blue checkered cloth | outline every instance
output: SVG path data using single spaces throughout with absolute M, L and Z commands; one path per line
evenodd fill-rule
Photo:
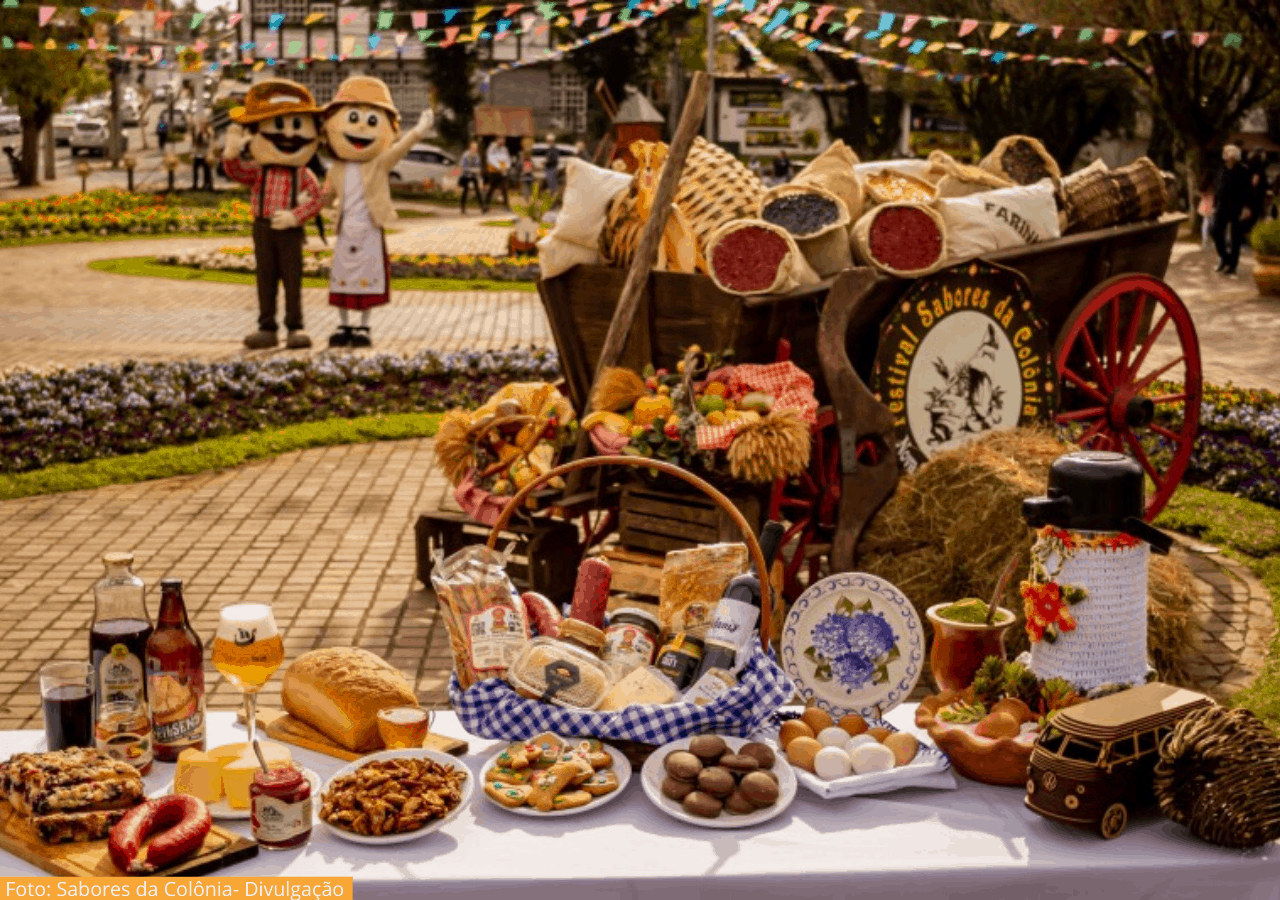
M 713 702 L 701 707 L 690 703 L 633 705 L 616 712 L 598 712 L 563 708 L 522 697 L 502 679 L 487 679 L 463 691 L 455 674 L 449 685 L 451 703 L 465 729 L 472 734 L 489 739 L 524 740 L 547 731 L 558 735 L 589 736 L 605 740 L 625 740 L 659 745 L 695 734 L 712 732 L 746 737 L 769 723 L 774 712 L 793 697 L 794 687 L 785 672 L 757 645 L 739 676 L 739 684 Z

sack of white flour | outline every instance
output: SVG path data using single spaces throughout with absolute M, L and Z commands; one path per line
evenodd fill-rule
M 940 199 L 934 204 L 942 215 L 947 228 L 950 260 L 957 261 L 979 256 L 1000 250 L 1059 238 L 1061 234 L 1053 182 L 1046 178 L 1035 184 L 981 192 L 963 197 Z

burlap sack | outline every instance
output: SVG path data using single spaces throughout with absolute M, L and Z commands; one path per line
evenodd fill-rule
M 840 198 L 847 208 L 849 215 L 856 218 L 862 210 L 864 190 L 854 168 L 859 162 L 857 155 L 841 140 L 837 140 L 821 154 L 815 158 L 792 180 L 791 184 L 813 186 L 821 188 Z
M 837 217 L 832 223 L 807 235 L 792 235 L 809 265 L 823 278 L 852 267 L 852 255 L 849 230 L 852 222 L 848 208 L 842 198 L 832 192 L 811 184 L 799 184 L 793 182 L 776 186 L 765 193 L 759 205 L 758 217 L 763 219 L 765 210 L 774 199 L 793 194 L 809 194 L 821 197 L 836 205 Z
M 929 203 L 936 197 L 936 187 L 931 182 L 896 168 L 885 168 L 863 176 L 866 193 L 866 207 L 880 204 L 905 202 L 918 203 Z
M 978 167 L 961 163 L 942 150 L 935 150 L 927 157 L 930 164 L 930 175 L 938 178 L 936 186 L 936 196 L 940 199 L 962 197 L 989 190 L 1013 187 L 1013 182 L 1001 175 L 986 171 Z
M 1008 179 L 1017 184 L 1033 184 L 1046 177 L 1052 178 L 1055 190 L 1060 189 L 1061 173 L 1057 163 L 1039 140 L 1025 135 L 1010 135 L 1000 140 L 994 149 L 980 161 L 979 168 Z
M 708 241 L 707 259 L 712 279 L 721 290 L 729 293 L 741 295 L 785 293 L 801 287 L 819 283 L 821 279 L 808 263 L 791 235 L 784 229 L 758 219 L 740 219 L 723 224 L 711 236 Z M 788 251 L 778 266 L 773 282 L 766 289 L 745 291 L 728 286 L 722 282 L 716 270 L 715 255 L 719 243 L 730 234 L 746 227 L 757 227 L 778 235 L 787 243 Z
M 905 278 L 913 278 L 929 274 L 943 267 L 947 262 L 949 254 L 946 225 L 941 215 L 932 206 L 921 203 L 900 202 L 882 204 L 865 213 L 855 224 L 853 230 L 853 246 L 858 259 L 863 263 L 893 276 Z M 937 258 L 927 266 L 913 269 L 899 269 L 873 256 L 871 250 L 871 231 L 877 217 L 888 211 L 899 208 L 907 208 L 924 212 L 936 226 L 939 242 Z

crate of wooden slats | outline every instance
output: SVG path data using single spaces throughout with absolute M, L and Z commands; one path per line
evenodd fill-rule
M 652 553 L 661 554 L 697 545 L 741 540 L 730 515 L 708 498 L 690 492 L 678 493 L 654 488 L 642 483 L 631 483 L 622 489 L 619 523 L 619 542 L 622 546 Z M 764 504 L 760 495 L 753 493 L 730 494 L 729 498 L 758 533 L 763 524 Z

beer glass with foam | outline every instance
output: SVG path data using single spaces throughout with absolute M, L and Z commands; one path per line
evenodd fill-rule
M 278 632 L 271 606 L 258 603 L 242 603 L 223 607 L 220 612 L 220 620 L 212 651 L 212 662 L 218 671 L 244 692 L 248 740 L 251 744 L 256 738 L 256 694 L 272 676 L 284 660 L 283 642 Z

